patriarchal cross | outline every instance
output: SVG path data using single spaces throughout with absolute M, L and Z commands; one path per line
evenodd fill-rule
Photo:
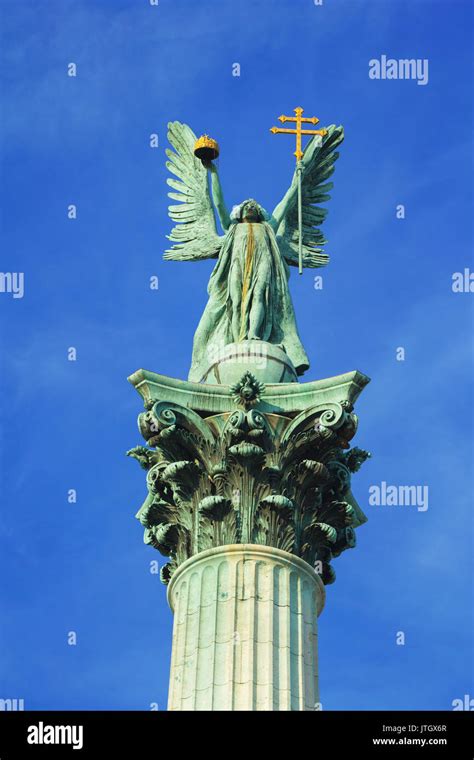
M 301 159 L 303 155 L 301 137 L 303 135 L 317 135 L 324 136 L 328 133 L 326 129 L 315 130 L 309 129 L 302 129 L 302 123 L 309 123 L 316 125 L 320 120 L 316 117 L 303 117 L 303 108 L 298 107 L 294 109 L 295 117 L 282 115 L 277 118 L 281 123 L 290 122 L 295 122 L 295 129 L 273 127 L 269 130 L 274 134 L 280 133 L 296 135 L 296 149 L 294 153 L 296 157 L 296 164 L 298 180 L 298 218 L 299 240 L 299 274 L 303 273 L 302 258 L 302 197 L 301 182 L 302 166 Z

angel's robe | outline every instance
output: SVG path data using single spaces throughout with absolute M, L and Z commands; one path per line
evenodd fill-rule
M 280 252 L 273 228 L 266 222 L 251 223 L 238 222 L 231 224 L 227 232 L 216 265 L 209 280 L 208 289 L 209 298 L 194 337 L 191 369 L 188 377 L 190 381 L 201 382 L 225 345 L 249 339 L 249 320 L 254 299 L 262 299 L 263 317 L 260 323 L 257 338 L 278 345 L 286 352 L 299 376 L 309 368 L 309 361 L 298 333 L 294 310 L 288 285 L 289 267 Z

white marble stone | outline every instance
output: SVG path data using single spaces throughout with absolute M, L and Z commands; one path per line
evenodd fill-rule
M 317 618 L 324 604 L 324 587 L 317 573 L 306 562 L 287 552 L 262 545 L 234 544 L 204 551 L 183 563 L 174 574 L 168 589 L 168 600 L 174 613 L 173 639 L 168 710 L 313 710 L 319 701 L 317 655 Z

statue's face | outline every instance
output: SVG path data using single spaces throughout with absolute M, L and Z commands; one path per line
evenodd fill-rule
M 251 398 L 253 394 L 253 390 L 251 385 L 250 385 L 248 381 L 247 381 L 245 385 L 243 387 L 241 393 L 244 398 Z
M 243 207 L 242 212 L 242 219 L 249 221 L 258 221 L 260 218 L 260 213 L 257 204 L 253 202 L 249 202 Z

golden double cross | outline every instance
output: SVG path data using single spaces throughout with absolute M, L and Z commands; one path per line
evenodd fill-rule
M 303 108 L 299 107 L 294 109 L 295 117 L 282 115 L 278 117 L 280 123 L 291 122 L 295 122 L 295 129 L 273 127 L 269 130 L 274 134 L 283 133 L 296 135 L 296 150 L 294 154 L 296 157 L 296 172 L 298 180 L 298 228 L 299 234 L 298 257 L 298 264 L 299 274 L 303 273 L 303 242 L 302 219 L 302 188 L 301 177 L 303 165 L 301 159 L 303 157 L 301 135 L 319 135 L 323 137 L 329 133 L 326 129 L 315 130 L 307 129 L 302 129 L 302 123 L 309 123 L 316 125 L 320 120 L 316 117 L 303 117 Z
M 303 156 L 301 138 L 302 135 L 317 135 L 324 136 L 328 133 L 326 129 L 315 130 L 307 129 L 302 129 L 302 123 L 310 123 L 316 125 L 320 120 L 316 117 L 303 117 L 303 108 L 299 107 L 293 109 L 296 115 L 295 117 L 282 115 L 277 118 L 281 123 L 290 122 L 295 122 L 295 129 L 273 127 L 269 130 L 274 134 L 281 133 L 296 135 L 296 150 L 294 153 L 297 162 L 300 161 Z

